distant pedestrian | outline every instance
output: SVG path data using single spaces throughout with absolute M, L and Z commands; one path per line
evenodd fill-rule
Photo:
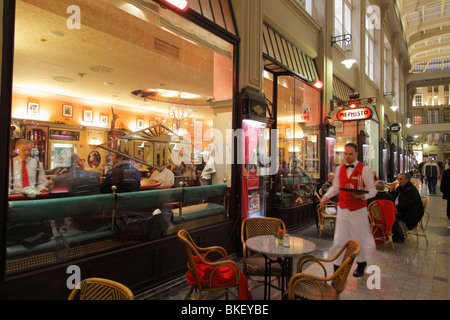
M 423 167 L 423 173 L 426 177 L 427 178 L 429 194 L 436 194 L 436 188 L 437 182 L 439 175 L 440 172 L 438 164 L 435 162 L 433 160 L 430 156 L 428 160 L 428 161 Z

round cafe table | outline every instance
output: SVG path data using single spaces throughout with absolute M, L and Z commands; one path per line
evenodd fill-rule
M 279 244 L 277 238 L 273 235 L 264 235 L 250 238 L 246 240 L 246 244 L 249 249 L 255 252 L 261 253 L 265 259 L 264 300 L 270 300 L 270 283 L 271 267 L 273 263 L 277 263 L 281 266 L 282 288 L 282 297 L 289 281 L 291 274 L 292 259 L 297 256 L 300 256 L 313 251 L 316 249 L 316 245 L 310 241 L 298 237 L 290 236 L 289 247 Z

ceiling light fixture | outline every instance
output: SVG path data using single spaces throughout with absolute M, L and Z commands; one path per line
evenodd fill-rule
M 183 11 L 188 9 L 188 1 L 186 0 L 164 0 L 164 2 L 169 4 L 177 9 L 181 10 Z

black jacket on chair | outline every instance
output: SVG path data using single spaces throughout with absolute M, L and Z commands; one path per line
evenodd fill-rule
M 396 190 L 390 192 L 396 200 L 398 195 L 397 211 L 401 214 L 402 218 L 409 230 L 412 230 L 418 223 L 422 218 L 424 214 L 424 210 L 422 202 L 421 197 L 417 189 L 411 182 L 407 182 L 403 187 L 399 186 Z

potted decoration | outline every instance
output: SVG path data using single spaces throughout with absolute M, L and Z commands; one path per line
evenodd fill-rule
M 284 238 L 285 232 L 286 231 L 282 229 L 278 229 L 277 233 L 275 235 L 276 239 L 277 237 L 277 242 L 279 245 L 283 245 Z

